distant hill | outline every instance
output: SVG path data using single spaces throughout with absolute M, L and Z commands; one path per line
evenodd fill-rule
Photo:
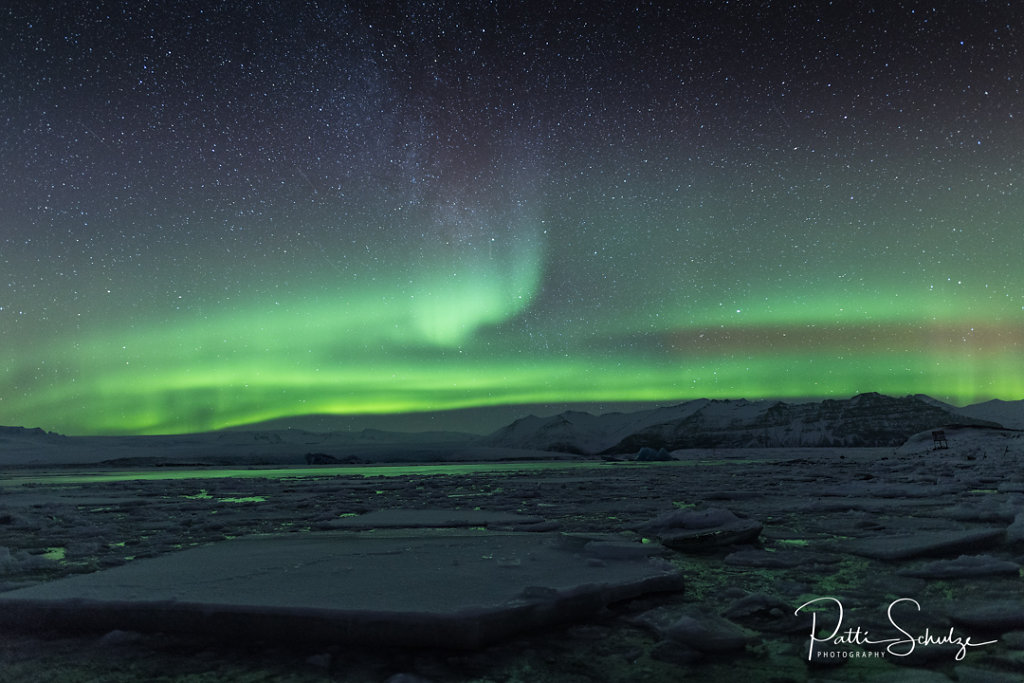
M 953 408 L 922 396 L 895 398 L 875 393 L 865 393 L 846 400 L 828 400 L 806 403 L 787 403 L 782 401 L 696 400 L 670 407 L 629 414 L 615 413 L 598 416 L 576 412 L 568 412 L 546 418 L 526 417 L 500 429 L 478 442 L 483 445 L 558 451 L 581 454 L 611 454 L 634 453 L 644 446 L 657 449 L 770 447 L 899 446 L 910 436 L 924 430 L 949 424 L 969 422 L 986 426 L 1000 426 L 994 421 L 969 417 Z
M 0 426 L 0 442 L 27 439 L 37 439 L 62 438 L 60 435 L 45 431 L 39 428 L 28 428 L 16 426 Z
M 13 426 L 0 426 L 0 448 L 14 448 L 28 446 L 48 445 L 53 446 L 63 444 L 68 438 L 59 434 L 48 432 L 38 428 L 28 428 Z
M 972 418 L 997 422 L 1006 428 L 1015 429 L 1024 429 L 1024 400 L 1012 401 L 1005 401 L 994 399 L 986 402 L 970 405 L 963 408 L 953 408 L 956 413 Z
M 113 436 L 64 436 L 39 430 L 16 427 L 0 427 L 0 466 L 11 464 L 104 464 L 132 466 L 143 464 L 165 465 L 186 463 L 203 465 L 304 463 L 307 455 L 316 454 L 347 462 L 436 462 L 455 458 L 471 445 L 476 435 L 447 432 L 405 433 L 367 429 L 357 432 L 316 433 L 293 429 L 246 431 L 221 431 L 193 434 L 146 436 L 131 435 Z
M 960 408 L 923 395 L 896 398 L 868 392 L 849 399 L 803 402 L 696 399 L 672 406 L 596 414 L 573 408 L 547 417 L 529 415 L 484 435 L 428 427 L 447 425 L 451 415 L 414 415 L 425 430 L 363 428 L 359 430 L 323 429 L 341 425 L 321 416 L 301 416 L 243 428 L 198 434 L 155 436 L 67 436 L 23 427 L 0 427 L 0 464 L 70 462 L 134 462 L 141 458 L 160 458 L 166 461 L 214 464 L 242 461 L 252 463 L 302 462 L 310 454 L 348 461 L 373 462 L 431 462 L 478 459 L 543 457 L 542 453 L 588 455 L 633 454 L 645 447 L 670 450 L 690 448 L 901 446 L 911 435 L 953 425 L 1004 426 L 1013 429 L 1024 429 L 1024 402 L 990 401 Z M 490 410 L 480 413 L 466 411 L 465 417 L 494 419 L 499 413 Z M 408 416 L 395 416 L 395 426 L 411 427 Z M 312 432 L 296 426 L 318 427 Z M 379 425 L 384 416 L 373 416 Z
M 613 412 L 597 416 L 583 411 L 568 411 L 549 417 L 528 416 L 515 421 L 478 441 L 480 445 L 542 450 L 555 450 L 568 453 L 585 454 L 601 453 L 633 435 L 661 424 L 666 424 L 683 419 L 699 411 L 712 402 L 706 399 L 698 399 L 677 405 L 628 413 Z
M 632 413 L 662 406 L 665 402 L 559 402 L 555 403 L 512 404 L 393 414 L 311 414 L 290 416 L 236 426 L 223 431 L 271 431 L 294 430 L 317 433 L 361 432 L 368 429 L 394 433 L 422 434 L 429 432 L 446 432 L 454 435 L 463 434 L 471 438 L 487 435 L 521 417 L 532 414 L 547 415 L 568 411 L 587 412 L 602 414 L 614 411 Z

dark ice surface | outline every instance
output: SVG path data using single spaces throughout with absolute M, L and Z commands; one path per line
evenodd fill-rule
M 921 681 L 1024 681 L 1024 627 L 1020 567 L 1024 559 L 1024 463 L 1014 451 L 977 444 L 951 445 L 950 450 L 818 449 L 676 452 L 677 464 L 590 464 L 576 468 L 488 471 L 435 468 L 427 475 L 266 478 L 203 478 L 0 486 L 0 588 L 10 591 L 137 564 L 220 547 L 260 533 L 295 539 L 351 535 L 373 537 L 528 538 L 540 545 L 557 537 L 571 538 L 568 566 L 643 566 L 650 558 L 668 563 L 683 575 L 684 590 L 613 598 L 605 608 L 572 613 L 473 649 L 416 648 L 382 638 L 367 646 L 313 637 L 257 637 L 251 633 L 193 634 L 113 627 L 99 632 L 5 626 L 0 636 L 0 680 L 34 681 L 363 680 L 552 681 L 650 680 Z M 721 546 L 714 526 L 705 530 L 715 546 L 633 554 L 627 548 L 658 545 L 650 521 L 675 519 L 678 531 L 701 522 L 757 521 L 760 535 Z M 287 573 L 276 570 L 265 585 L 267 593 L 289 589 Z M 497 576 L 517 571 L 514 556 L 492 558 Z M 551 598 L 543 581 L 528 595 Z M 387 529 L 364 524 L 377 515 Z M 338 530 L 344 520 L 354 520 L 351 531 Z M 811 641 L 813 617 L 819 640 Z M 470 544 L 451 553 L 474 552 Z M 404 516 L 416 530 L 401 527 Z
M 630 552 L 634 543 L 549 533 L 404 531 L 396 534 L 353 534 L 333 532 L 246 536 L 134 562 L 95 573 L 77 575 L 0 594 L 0 623 L 15 628 L 31 625 L 67 629 L 166 631 L 217 635 L 231 630 L 232 636 L 292 641 L 383 643 L 419 647 L 473 648 L 533 629 L 592 615 L 612 602 L 682 587 L 681 570 L 658 558 Z

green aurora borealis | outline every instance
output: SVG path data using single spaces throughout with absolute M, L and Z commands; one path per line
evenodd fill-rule
M 643 2 L 640 18 L 553 10 L 539 4 L 521 17 L 436 2 L 431 12 L 371 15 L 355 10 L 281 12 L 266 8 L 198 12 L 203 2 L 109 16 L 88 5 L 76 17 L 10 15 L 2 37 L 15 53 L 0 95 L 10 131 L 0 145 L 6 190 L 0 201 L 0 424 L 35 426 L 70 434 L 171 433 L 207 430 L 291 415 L 389 413 L 507 404 L 780 397 L 846 397 L 860 392 L 923 393 L 955 403 L 1024 398 L 1024 105 L 1018 10 L 976 9 L 972 17 L 932 16 L 930 25 L 908 9 L 816 23 L 812 14 L 760 17 L 753 8 L 681 10 Z M 64 25 L 94 26 L 70 39 Z

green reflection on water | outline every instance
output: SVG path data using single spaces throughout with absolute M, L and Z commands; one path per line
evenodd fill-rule
M 77 484 L 141 481 L 234 478 L 297 479 L 336 477 L 376 477 L 450 475 L 604 468 L 623 469 L 673 468 L 699 466 L 739 465 L 765 461 L 746 459 L 718 459 L 662 462 L 622 463 L 599 461 L 541 461 L 505 463 L 449 463 L 441 464 L 344 466 L 328 467 L 244 468 L 162 468 L 127 470 L 91 470 L 57 474 L 24 471 L 4 472 L 0 479 L 0 486 Z
M 62 547 L 50 547 L 40 556 L 49 560 L 60 562 L 64 561 L 66 556 L 66 548 Z

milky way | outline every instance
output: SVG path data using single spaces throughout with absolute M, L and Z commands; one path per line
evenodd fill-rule
M 670 401 L 701 397 L 842 397 L 865 391 L 929 394 L 953 402 L 1024 398 L 1024 184 L 1023 11 L 1015 3 L 843 4 L 694 3 L 396 3 L 388 9 L 329 3 L 204 3 L 16 3 L 3 10 L 0 165 L 0 421 L 78 434 L 195 431 L 306 413 L 386 413 L 520 403 L 587 401 Z

